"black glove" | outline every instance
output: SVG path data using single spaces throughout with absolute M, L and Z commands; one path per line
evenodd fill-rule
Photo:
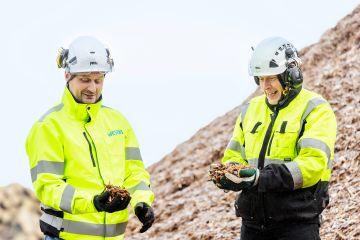
M 135 208 L 135 214 L 143 225 L 141 229 L 140 228 L 140 233 L 142 233 L 148 230 L 152 225 L 155 220 L 155 217 L 153 209 L 147 204 L 143 202 L 141 202 L 137 204 Z
M 103 211 L 110 213 L 114 213 L 113 212 L 122 210 L 126 208 L 127 208 L 128 205 L 131 199 L 131 197 L 123 198 L 123 199 L 118 196 L 117 196 L 110 202 L 108 201 L 110 194 L 110 192 L 106 191 L 99 195 L 96 195 L 93 200 L 95 208 L 100 212 Z
M 230 173 L 226 173 L 220 180 L 220 182 L 217 186 L 221 189 L 235 191 L 240 191 L 257 185 L 258 181 L 259 174 L 259 170 L 256 168 L 244 168 L 246 169 L 241 169 L 239 172 L 239 176 L 236 176 Z

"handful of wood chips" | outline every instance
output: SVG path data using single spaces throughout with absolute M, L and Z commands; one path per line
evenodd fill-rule
M 226 174 L 224 173 L 229 173 L 235 175 L 235 176 L 239 176 L 239 172 L 241 169 L 252 168 L 256 168 L 252 165 L 251 165 L 235 164 L 237 163 L 231 164 L 232 163 L 228 164 L 225 165 L 220 163 L 216 163 L 210 165 L 209 175 L 210 177 L 209 181 L 213 181 L 215 184 L 220 182 L 220 179 Z
M 105 187 L 104 191 L 106 191 L 110 192 L 110 197 L 109 195 L 108 201 L 109 203 L 112 202 L 115 197 L 119 196 L 121 200 L 123 200 L 127 198 L 131 198 L 130 195 L 130 194 L 126 189 L 119 186 L 115 186 L 110 184 L 106 184 Z

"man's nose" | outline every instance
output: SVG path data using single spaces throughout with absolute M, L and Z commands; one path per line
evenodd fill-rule
M 95 91 L 96 89 L 96 85 L 94 81 L 90 81 L 88 85 L 87 89 L 91 91 Z
M 268 87 L 271 86 L 271 81 L 267 79 L 264 79 L 263 84 L 264 82 L 264 87 Z

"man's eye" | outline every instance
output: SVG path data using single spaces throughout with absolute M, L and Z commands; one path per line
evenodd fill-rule
M 97 84 L 101 84 L 102 83 L 104 79 L 102 78 L 100 79 L 96 79 L 95 82 Z

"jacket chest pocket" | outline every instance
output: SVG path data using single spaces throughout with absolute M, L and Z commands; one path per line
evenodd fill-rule
M 113 136 L 107 138 L 106 143 L 106 149 L 108 149 L 108 153 L 110 158 L 112 162 L 116 162 L 123 161 L 125 158 L 125 138 L 123 134 L 119 135 Z
M 293 158 L 297 155 L 296 150 L 296 143 L 298 135 L 298 131 L 294 128 L 289 127 L 286 129 L 281 129 L 281 128 L 274 131 L 272 138 L 269 145 L 268 154 L 269 155 L 274 158 L 278 158 L 286 160 L 293 160 Z
M 265 135 L 266 130 L 266 126 L 264 126 L 264 123 L 258 122 L 254 124 L 254 125 L 244 129 L 245 146 L 245 150 L 247 158 L 249 159 L 253 158 L 257 158 L 260 151 L 263 139 Z
M 125 139 L 124 135 L 120 134 L 119 135 L 107 137 L 106 142 L 105 140 L 106 145 L 105 147 L 106 149 L 108 158 L 107 159 L 108 173 L 106 183 L 110 183 L 115 185 L 122 186 L 124 180 L 125 172 Z

